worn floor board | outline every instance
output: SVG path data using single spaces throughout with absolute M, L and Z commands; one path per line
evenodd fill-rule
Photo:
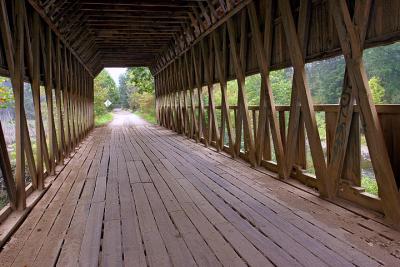
M 240 160 L 233 160 L 228 156 L 203 146 L 163 128 L 149 124 L 126 112 L 118 112 L 110 125 L 93 131 L 17 231 L 0 252 L 0 266 L 229 266 L 400 266 L 400 233 L 393 230 L 382 224 L 378 217 L 365 211 L 358 213 L 321 199 L 307 189 L 277 180 L 261 169 L 253 169 Z

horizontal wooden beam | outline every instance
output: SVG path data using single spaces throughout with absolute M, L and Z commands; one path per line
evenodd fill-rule
M 133 6 L 159 7 L 157 6 L 165 7 L 193 7 L 197 6 L 197 1 L 181 1 L 159 0 L 150 0 L 152 1 L 141 0 L 139 1 L 137 0 L 133 2 L 132 0 L 113 0 L 111 5 Z M 93 5 L 100 6 L 104 5 L 109 6 L 111 1 L 107 0 L 82 0 L 80 1 L 82 5 Z M 203 0 L 198 0 L 201 1 Z

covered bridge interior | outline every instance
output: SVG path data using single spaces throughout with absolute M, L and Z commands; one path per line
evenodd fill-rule
M 0 0 L 0 75 L 10 78 L 15 106 L 15 163 L 11 161 L 0 121 L 0 168 L 8 202 L 0 212 L 0 266 L 121 266 L 218 265 L 233 266 L 400 266 L 400 260 L 400 138 L 400 105 L 374 105 L 362 56 L 365 49 L 393 43 L 400 39 L 400 2 L 395 0 L 60 0 Z M 105 67 L 133 67 L 148 66 L 154 77 L 158 125 L 152 125 L 123 112 L 119 112 L 108 127 L 94 128 L 94 79 Z M 346 66 L 340 99 L 336 105 L 314 105 L 305 69 L 306 63 L 333 57 L 343 55 Z M 269 72 L 288 67 L 294 68 L 290 106 L 275 105 Z M 378 188 L 378 196 L 367 193 L 361 186 L 361 133 L 365 136 Z M 245 78 L 258 72 L 261 77 L 259 105 L 248 105 Z M 27 83 L 31 88 L 35 118 L 35 139 L 31 138 L 24 103 Z M 238 83 L 237 105 L 229 105 L 226 92 L 231 81 Z M 325 116 L 326 142 L 321 142 L 316 119 L 317 111 Z M 306 143 L 311 153 L 315 175 L 307 174 Z M 221 103 L 216 103 L 214 97 L 216 89 L 222 94 Z

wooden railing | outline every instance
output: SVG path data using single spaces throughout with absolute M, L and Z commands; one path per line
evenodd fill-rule
M 374 180 L 374 173 L 368 152 L 368 146 L 365 140 L 363 127 L 360 118 L 358 106 L 355 105 L 346 156 L 339 184 L 338 196 L 379 212 L 382 212 L 381 200 L 379 196 L 368 192 L 361 185 L 363 177 L 362 171 L 370 171 L 370 179 Z M 237 117 L 238 106 L 229 106 L 230 115 L 235 142 L 231 148 L 227 138 L 226 129 L 222 128 L 222 113 L 221 106 L 216 106 L 220 139 L 212 129 L 209 115 L 210 108 L 205 105 L 204 110 L 205 120 L 200 141 L 217 148 L 233 154 L 248 161 L 248 150 L 244 141 L 243 130 L 239 129 Z M 400 176 L 400 131 L 396 128 L 400 127 L 400 105 L 376 105 L 381 124 L 394 173 L 398 183 Z M 295 163 L 290 176 L 309 186 L 317 189 L 318 180 L 313 172 L 313 162 L 310 155 L 304 123 L 300 115 L 301 127 L 298 132 Z M 339 109 L 339 105 L 315 105 L 314 107 L 318 121 L 319 131 L 326 161 L 328 165 L 333 152 L 333 142 Z M 261 165 L 269 170 L 277 173 L 278 169 L 269 127 L 266 127 Z M 286 148 L 288 125 L 290 110 L 290 106 L 276 106 L 280 134 L 284 148 Z M 251 131 L 254 142 L 257 143 L 257 128 L 259 116 L 259 106 L 249 106 L 248 110 L 251 121 Z M 187 135 L 195 138 L 194 133 L 189 133 L 190 129 L 194 129 L 190 105 L 187 110 L 182 106 L 183 117 L 187 116 Z M 199 106 L 195 106 L 196 118 L 199 112 Z M 175 106 L 166 112 L 172 113 Z M 362 167 L 362 160 L 367 166 Z

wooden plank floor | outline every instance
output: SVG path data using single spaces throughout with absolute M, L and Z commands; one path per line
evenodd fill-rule
M 276 180 L 261 170 L 251 169 L 247 163 L 232 159 L 163 128 L 147 124 L 129 113 L 119 112 L 110 126 L 97 129 L 82 143 L 79 150 L 0 253 L 0 266 L 172 266 L 247 266 L 400 266 L 400 233 L 390 229 L 381 223 L 379 216 L 362 210 L 352 211 L 320 199 L 312 191 Z

